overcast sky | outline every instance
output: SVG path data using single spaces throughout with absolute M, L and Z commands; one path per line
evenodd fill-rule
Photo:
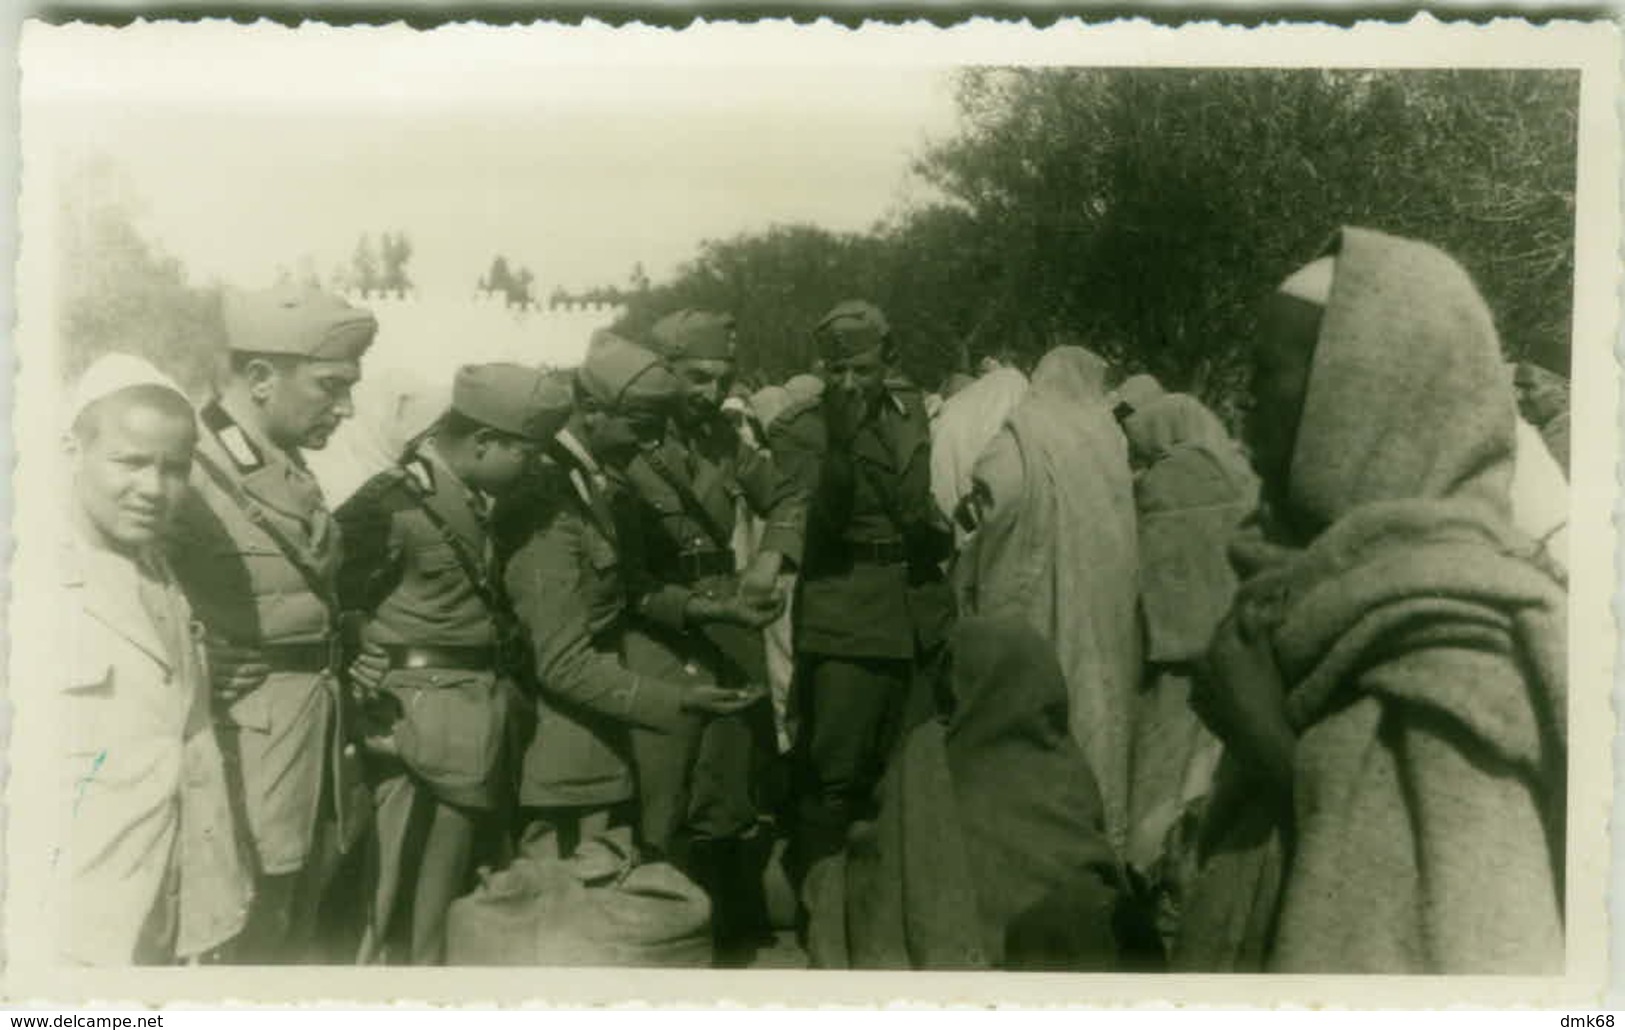
M 433 291 L 468 289 L 498 251 L 533 268 L 544 288 L 622 283 L 639 260 L 657 280 L 693 255 L 700 241 L 791 221 L 857 231 L 927 192 L 909 173 L 910 159 L 955 128 L 951 73 L 939 66 L 889 63 L 829 51 L 797 60 L 757 60 L 736 45 L 723 56 L 654 30 L 616 38 L 615 63 L 607 63 L 601 41 L 475 30 L 427 33 L 327 29 L 241 31 L 220 25 L 190 25 L 186 30 L 31 28 L 23 46 L 25 146 L 60 156 L 104 153 L 125 170 L 146 234 L 183 261 L 193 276 L 256 286 L 308 254 L 324 276 L 351 251 L 360 232 L 402 228 L 417 246 L 411 269 L 421 287 Z

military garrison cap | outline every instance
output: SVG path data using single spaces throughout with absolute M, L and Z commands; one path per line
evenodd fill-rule
M 552 439 L 570 415 L 571 397 L 566 387 L 538 370 L 517 364 L 494 363 L 464 366 L 457 372 L 453 387 L 452 408 L 468 418 L 504 433 L 541 442 Z
M 732 360 L 735 356 L 735 319 L 731 315 L 694 309 L 682 309 L 666 316 L 656 322 L 650 332 L 651 349 L 668 361 L 684 358 L 711 360 Z
M 326 291 L 278 287 L 267 291 L 239 291 L 228 295 L 223 306 L 228 348 L 239 352 L 289 355 L 318 360 L 359 360 L 376 336 L 378 324 L 374 314 Z
M 656 353 L 606 331 L 594 334 L 583 363 L 577 373 L 577 382 L 588 397 L 607 408 L 618 409 L 640 408 L 645 409 L 659 408 L 679 400 L 683 391 L 682 384 Z
M 814 336 L 821 353 L 830 358 L 844 358 L 870 351 L 884 344 L 890 337 L 889 324 L 880 309 L 869 301 L 849 300 L 836 305 L 815 327 Z

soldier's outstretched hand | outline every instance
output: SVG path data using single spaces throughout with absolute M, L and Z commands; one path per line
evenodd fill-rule
M 761 628 L 775 621 L 785 609 L 785 596 L 781 590 L 776 590 L 766 596 L 749 596 L 742 592 L 730 601 L 730 608 L 735 617 L 731 620 L 746 628 L 754 629 Z
M 687 689 L 683 701 L 683 708 L 690 712 L 713 715 L 730 715 L 757 704 L 767 696 L 766 691 L 758 687 L 731 689 L 714 686 L 695 686 Z
M 738 591 L 740 596 L 754 603 L 758 603 L 774 597 L 781 593 L 777 583 L 782 565 L 782 556 L 772 551 L 762 551 L 755 557 L 741 574 Z

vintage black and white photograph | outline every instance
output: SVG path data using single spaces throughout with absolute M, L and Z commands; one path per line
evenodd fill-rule
M 1446 26 L 1431 22 L 1353 30 L 977 26 L 446 27 L 433 31 L 228 23 L 28 26 L 22 48 L 23 185 L 6 916 L 8 977 L 82 988 L 122 969 L 125 997 L 215 997 L 239 973 L 282 1000 L 345 997 L 345 971 L 394 969 L 393 997 L 488 1000 L 463 973 L 536 997 L 580 974 L 631 1000 L 664 969 L 742 984 L 820 984 L 799 971 L 1053 975 L 955 979 L 957 996 L 1000 995 L 1040 981 L 1062 1000 L 1172 996 L 1185 976 L 1266 1003 L 1270 973 L 1516 979 L 1530 1000 L 1602 982 L 1612 680 L 1618 219 L 1617 36 L 1578 25 Z

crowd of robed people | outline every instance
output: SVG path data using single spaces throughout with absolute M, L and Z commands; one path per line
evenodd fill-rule
M 677 868 L 708 896 L 715 963 L 740 966 L 773 937 L 772 885 L 788 884 L 793 932 L 813 966 L 829 968 L 1541 973 L 1562 969 L 1565 867 L 1567 403 L 1562 379 L 1505 361 L 1486 305 L 1459 264 L 1429 245 L 1352 227 L 1280 284 L 1261 311 L 1243 442 L 1196 398 L 1114 370 L 1084 347 L 1056 346 L 1028 373 L 994 364 L 928 395 L 899 374 L 891 327 L 872 303 L 844 301 L 813 327 L 819 367 L 751 394 L 736 388 L 734 321 L 721 312 L 674 311 L 636 341 L 600 332 L 574 371 L 478 364 L 458 371 L 447 411 L 333 512 L 304 461 L 346 417 L 378 325 L 368 311 L 319 292 L 236 293 L 225 309 L 229 362 L 201 408 L 141 359 L 108 354 L 83 374 L 69 402 L 72 484 L 61 583 L 70 676 L 45 698 L 58 737 L 54 954 L 71 963 L 444 963 L 448 911 L 485 870 L 539 854 L 566 859 L 608 834 L 632 841 L 638 861 Z

